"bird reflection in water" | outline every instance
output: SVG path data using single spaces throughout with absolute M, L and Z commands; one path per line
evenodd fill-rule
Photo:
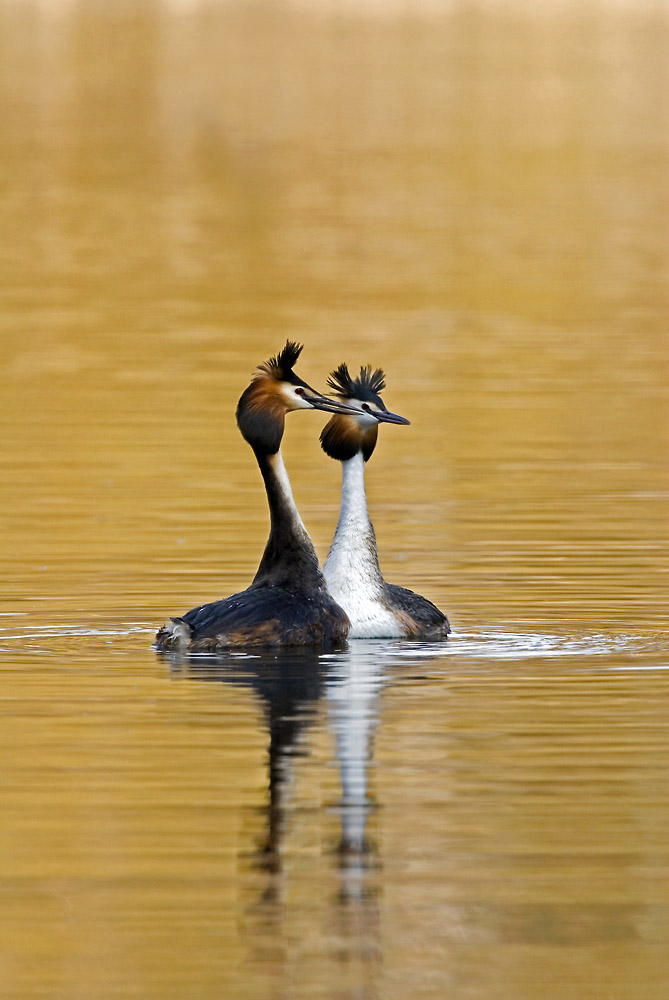
M 367 771 L 372 752 L 372 737 L 378 718 L 378 702 L 383 683 L 382 660 L 367 643 L 354 643 L 345 651 L 325 655 L 310 647 L 278 650 L 252 656 L 234 655 L 171 660 L 173 674 L 190 680 L 215 681 L 251 688 L 262 706 L 268 733 L 268 795 L 265 827 L 261 844 L 254 856 L 257 863 L 271 873 L 282 871 L 282 849 L 285 836 L 293 761 L 296 756 L 308 753 L 304 741 L 305 733 L 316 718 L 321 699 L 325 699 L 329 725 L 334 734 L 341 785 L 341 797 L 339 802 L 340 832 L 334 853 L 339 858 L 343 892 L 356 891 L 354 883 L 361 880 L 376 850 L 366 833 L 367 821 L 373 804 L 368 792 Z
M 397 672 L 423 665 L 429 649 L 383 640 L 352 641 L 346 650 L 322 655 L 312 648 L 278 650 L 253 656 L 230 655 L 213 659 L 171 660 L 175 673 L 189 680 L 216 681 L 251 688 L 262 707 L 268 740 L 268 793 L 264 813 L 262 834 L 250 856 L 242 851 L 240 875 L 251 890 L 252 902 L 244 908 L 241 932 L 247 948 L 245 960 L 253 967 L 271 956 L 281 964 L 287 977 L 300 966 L 302 950 L 294 944 L 305 937 L 321 942 L 320 947 L 335 960 L 343 981 L 352 985 L 342 996 L 368 996 L 367 989 L 381 963 L 382 858 L 380 844 L 370 831 L 377 804 L 369 789 L 369 770 L 380 719 L 382 692 Z M 339 770 L 341 791 L 335 810 L 328 808 L 327 816 L 337 815 L 338 828 L 324 857 L 325 870 L 312 854 L 291 852 L 300 834 L 293 770 L 295 758 L 309 755 L 309 728 L 323 726 L 324 718 L 333 738 L 332 744 Z M 443 645 L 438 643 L 434 655 L 440 655 Z
M 351 642 L 346 652 L 332 657 L 326 683 L 326 691 L 329 725 L 335 736 L 341 783 L 341 799 L 340 803 L 341 833 L 339 847 L 342 896 L 358 895 L 363 889 L 365 869 L 378 860 L 377 845 L 366 835 L 369 815 L 375 804 L 368 790 L 368 767 L 373 755 L 373 737 L 379 717 L 380 697 L 385 680 L 384 661 L 370 646 L 368 642 Z

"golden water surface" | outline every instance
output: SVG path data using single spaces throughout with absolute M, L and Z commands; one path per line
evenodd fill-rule
M 250 998 L 262 1000 L 665 1000 L 669 993 L 669 659 L 667 653 L 669 494 L 669 9 L 658 1 L 522 2 L 199 3 L 6 0 L 0 7 L 0 545 L 0 995 L 10 998 Z M 449 614 L 454 633 L 446 645 L 352 642 L 347 652 L 229 659 L 216 664 L 166 663 L 151 650 L 152 635 L 166 617 L 248 585 L 268 532 L 265 500 L 254 458 L 234 427 L 234 406 L 254 367 L 289 338 L 306 344 L 298 372 L 318 389 L 340 361 L 385 367 L 387 406 L 411 418 L 411 427 L 384 427 L 366 476 L 384 575 L 431 598 Z M 323 559 L 336 524 L 340 469 L 318 449 L 321 416 L 303 412 L 289 417 L 283 452 L 300 510 Z

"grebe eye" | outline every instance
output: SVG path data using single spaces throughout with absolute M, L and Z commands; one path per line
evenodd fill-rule
M 363 403 L 362 405 L 362 409 L 367 412 L 371 412 L 370 406 L 366 403 Z
M 303 395 L 304 393 L 304 389 L 300 387 L 296 387 L 295 389 L 295 393 L 298 395 Z

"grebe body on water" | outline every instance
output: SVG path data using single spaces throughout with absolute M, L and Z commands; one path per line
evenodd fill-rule
M 340 398 L 354 408 L 356 412 L 334 415 L 321 433 L 321 445 L 326 454 L 341 462 L 343 475 L 340 515 L 334 539 L 324 567 L 324 573 L 330 593 L 346 612 L 351 622 L 349 638 L 412 637 L 430 639 L 443 639 L 451 632 L 447 617 L 427 599 L 405 588 L 386 583 L 380 570 L 375 533 L 369 516 L 365 492 L 364 467 L 374 451 L 380 422 L 408 424 L 408 420 L 387 411 L 379 393 L 386 387 L 382 369 L 372 372 L 371 367 L 362 367 L 358 378 L 352 379 L 346 365 L 342 364 L 330 376 L 328 384 Z
M 346 639 L 350 624 L 347 615 L 329 594 L 314 548 L 296 507 L 280 451 L 286 412 L 298 409 L 319 409 L 336 413 L 351 410 L 344 402 L 331 399 L 314 391 L 292 371 L 303 347 L 289 340 L 282 352 L 260 366 L 239 401 L 236 413 L 239 430 L 254 451 L 265 486 L 270 513 L 270 535 L 256 575 L 249 589 L 226 598 L 196 607 L 182 616 L 173 618 L 157 633 L 155 647 L 160 650 L 176 649 L 188 653 L 214 653 L 236 648 L 319 645 L 325 647 L 336 645 Z

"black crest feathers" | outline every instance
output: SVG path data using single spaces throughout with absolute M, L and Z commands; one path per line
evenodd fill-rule
M 304 346 L 294 341 L 287 340 L 284 348 L 276 355 L 271 357 L 266 361 L 258 366 L 258 370 L 255 377 L 269 376 L 280 381 L 288 381 L 293 373 L 293 368 L 297 361 Z
M 337 393 L 347 398 L 370 399 L 380 394 L 386 386 L 384 370 L 378 368 L 373 371 L 371 365 L 361 366 L 359 378 L 353 379 L 350 374 L 346 364 L 342 362 L 330 375 L 328 379 L 328 385 Z

